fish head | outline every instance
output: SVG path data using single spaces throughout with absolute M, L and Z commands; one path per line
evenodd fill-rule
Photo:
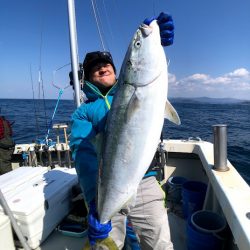
M 160 75 L 163 70 L 167 70 L 167 66 L 165 54 L 162 46 L 161 41 L 159 27 L 155 19 L 150 25 L 143 24 L 137 29 L 129 46 L 125 57 L 122 65 L 120 77 L 123 77 L 122 81 L 124 84 L 128 84 L 132 85 L 136 87 L 143 86 L 147 85 L 151 83 Z

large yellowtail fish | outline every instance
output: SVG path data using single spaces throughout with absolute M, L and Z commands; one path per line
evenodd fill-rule
M 161 44 L 159 29 L 157 22 L 153 21 L 149 26 L 144 24 L 141 25 L 136 32 L 129 46 L 128 50 L 124 59 L 118 81 L 118 87 L 108 116 L 106 133 L 104 143 L 104 147 L 100 169 L 98 185 L 98 214 L 101 223 L 107 223 L 112 217 L 112 216 L 129 203 L 136 194 L 137 188 L 152 160 L 157 148 L 165 117 L 177 124 L 181 124 L 178 115 L 167 99 L 168 87 L 168 70 L 166 58 L 163 48 Z

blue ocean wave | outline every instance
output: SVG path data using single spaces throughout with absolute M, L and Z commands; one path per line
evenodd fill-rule
M 228 128 L 228 158 L 240 173 L 246 181 L 250 184 L 250 122 L 250 102 L 240 103 L 212 103 L 199 101 L 199 102 L 188 99 L 176 100 L 172 100 L 172 103 L 179 115 L 181 120 L 181 125 L 179 126 L 173 124 L 166 120 L 163 129 L 163 137 L 170 139 L 187 139 L 190 137 L 200 137 L 201 139 L 213 142 L 213 125 L 218 124 L 227 124 Z M 13 126 L 14 136 L 16 143 L 26 143 L 34 141 L 37 139 L 44 139 L 47 133 L 54 109 L 56 104 L 56 100 L 38 100 L 8 99 L 0 99 L 1 115 L 5 115 L 11 122 L 15 122 Z M 75 107 L 74 102 L 70 100 L 61 100 L 54 118 L 53 123 L 65 123 L 69 125 L 68 133 L 70 133 L 70 119 Z M 55 131 L 51 130 L 50 137 L 55 139 Z M 62 140 L 64 135 L 61 136 Z

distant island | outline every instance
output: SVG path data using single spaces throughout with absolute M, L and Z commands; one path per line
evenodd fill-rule
M 201 97 L 196 97 L 192 98 L 188 97 L 170 97 L 169 99 L 173 102 L 197 102 L 201 103 L 218 104 L 226 104 L 245 103 L 249 104 L 250 102 L 250 100 L 244 100 L 232 98 L 219 98 Z
M 246 100 L 231 98 L 219 98 L 201 97 L 169 97 L 169 99 L 171 102 L 180 103 L 193 103 L 195 102 L 200 103 L 219 104 L 235 104 L 240 103 L 250 104 L 250 100 Z M 1 98 L 0 96 L 0 100 L 2 101 L 11 100 L 20 100 L 24 101 L 25 100 L 30 101 L 34 101 L 32 98 Z M 63 98 L 60 100 L 65 101 L 73 102 L 73 100 L 71 99 L 63 99 Z M 45 99 L 45 101 L 52 101 L 56 101 L 56 99 Z M 43 99 L 35 99 L 35 101 L 44 101 Z

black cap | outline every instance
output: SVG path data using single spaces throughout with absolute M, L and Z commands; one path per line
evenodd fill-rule
M 115 68 L 111 54 L 107 51 L 102 51 L 104 52 L 99 51 L 95 51 L 93 52 L 87 53 L 83 62 L 84 76 L 85 80 L 89 80 L 89 74 L 91 70 L 97 63 L 104 62 L 110 63 L 114 69 L 115 74 L 116 72 L 116 68 Z

